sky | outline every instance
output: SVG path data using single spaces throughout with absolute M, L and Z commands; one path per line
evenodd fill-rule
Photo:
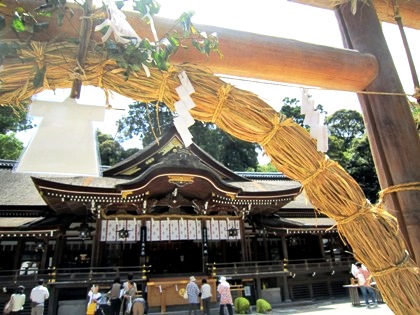
M 195 11 L 192 21 L 197 24 L 212 25 L 219 27 L 233 29 L 260 34 L 297 40 L 316 44 L 342 48 L 343 46 L 338 25 L 333 11 L 316 8 L 283 0 L 261 0 L 257 1 L 223 0 L 157 0 L 161 5 L 159 16 L 176 19 L 184 12 Z M 251 91 L 277 110 L 281 109 L 282 101 L 285 97 L 301 99 L 302 87 L 285 83 L 261 81 L 257 82 L 252 79 L 241 78 L 240 80 L 226 80 L 238 88 Z M 398 27 L 392 24 L 383 23 L 383 31 L 392 55 L 404 89 L 407 94 L 414 94 L 414 89 L 410 71 Z M 360 105 L 355 93 L 310 88 L 309 93 L 317 104 L 322 104 L 329 115 L 340 109 L 351 109 L 360 110 Z M 116 130 L 115 121 L 125 111 L 113 109 L 106 112 L 106 122 L 96 125 L 104 132 L 115 135 Z M 405 30 L 413 57 L 420 56 L 420 31 L 406 28 Z M 91 104 L 93 98 L 98 105 L 105 105 L 105 98 L 98 98 L 98 94 L 90 91 L 89 87 L 83 87 L 81 99 L 77 102 Z M 69 95 L 68 91 L 56 91 L 55 93 L 45 92 L 34 97 L 38 99 L 63 99 Z M 126 107 L 132 101 L 117 95 L 111 102 L 114 108 Z M 125 142 L 124 147 L 138 146 L 138 142 L 136 140 Z M 420 70 L 420 59 L 414 60 L 418 72 Z M 95 98 L 90 96 L 95 93 Z

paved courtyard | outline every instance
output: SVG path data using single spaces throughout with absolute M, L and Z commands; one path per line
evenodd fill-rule
M 349 298 L 342 298 L 335 300 L 316 301 L 314 302 L 307 301 L 295 303 L 285 303 L 274 307 L 270 314 L 274 315 L 277 314 L 296 314 L 303 315 L 307 314 L 316 315 L 355 315 L 353 314 L 362 315 L 395 315 L 386 304 L 381 304 L 376 308 L 370 308 L 368 309 L 364 306 L 357 307 L 352 305 Z M 188 315 L 188 310 L 179 310 L 174 312 L 168 311 L 165 315 Z M 213 308 L 210 315 L 218 315 L 218 310 Z M 253 312 L 250 314 L 258 314 L 255 310 L 255 306 L 253 306 Z M 157 312 L 149 312 L 150 315 L 155 314 L 162 314 Z M 226 310 L 224 314 L 228 314 Z
M 367 308 L 363 306 L 357 307 L 351 305 L 350 301 L 340 300 L 338 301 L 331 301 L 319 302 L 311 304 L 301 305 L 292 305 L 285 307 L 279 307 L 272 310 L 271 314 L 297 314 L 301 315 L 310 314 L 315 315 L 313 314 L 325 315 L 323 314 L 355 315 L 353 314 L 362 315 L 368 314 L 371 315 L 377 314 L 386 315 L 393 315 L 394 313 L 390 310 L 386 304 L 381 304 L 376 308 Z M 253 314 L 257 314 L 255 311 Z

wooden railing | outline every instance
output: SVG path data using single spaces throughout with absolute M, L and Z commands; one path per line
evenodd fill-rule
M 228 275 L 232 277 L 242 277 L 254 275 L 276 274 L 280 274 L 285 272 L 284 268 L 283 261 L 276 260 L 274 261 L 260 261 L 246 262 L 224 263 L 219 263 L 207 264 L 208 273 L 213 276 L 224 275 Z
M 134 279 L 139 280 L 143 279 L 146 281 L 150 266 L 131 266 L 129 267 L 98 267 L 76 268 L 54 268 L 42 270 L 35 269 L 5 270 L 0 271 L 0 283 L 7 288 L 12 288 L 18 285 L 24 285 L 25 287 L 29 287 L 35 285 L 39 279 L 44 279 L 45 283 L 53 284 L 74 285 L 100 283 L 105 284 L 112 283 L 116 277 L 121 277 L 121 281 L 125 279 L 129 273 L 133 274 Z
M 323 273 L 332 273 L 346 271 L 346 272 L 351 270 L 351 266 L 354 262 L 354 258 L 346 257 L 347 258 L 333 259 L 317 259 L 295 260 L 283 261 L 284 268 L 293 274 L 304 274 Z
M 207 264 L 208 273 L 213 276 L 224 275 L 228 275 L 232 277 L 239 277 L 257 275 L 261 276 L 268 275 L 293 274 L 314 273 L 333 273 L 351 269 L 351 265 L 355 260 L 352 258 L 341 258 L 339 259 L 317 259 L 295 260 L 284 260 L 262 261 L 245 262 L 223 263 L 215 263 Z
M 8 270 L 0 271 L 0 282 L 3 286 L 30 285 L 34 284 L 40 279 L 44 279 L 46 283 L 76 284 L 85 283 L 112 283 L 115 277 L 119 277 L 123 280 L 128 273 L 132 273 L 135 279 L 147 279 L 151 266 L 139 266 L 117 267 L 98 267 L 76 268 L 65 268 L 38 270 Z M 207 264 L 208 274 L 212 276 L 227 275 L 235 277 L 246 277 L 256 275 L 262 276 L 267 275 L 295 274 L 330 273 L 345 271 L 350 270 L 353 262 L 353 258 L 341 258 L 340 260 L 322 259 L 290 260 L 257 261 L 249 262 L 217 263 Z

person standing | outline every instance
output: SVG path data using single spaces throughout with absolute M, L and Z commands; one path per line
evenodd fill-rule
M 43 315 L 44 309 L 45 299 L 46 301 L 49 297 L 49 293 L 48 289 L 44 286 L 44 282 L 43 278 L 38 280 L 38 285 L 31 290 L 30 298 L 31 302 L 31 315 Z
M 120 282 L 120 278 L 116 277 L 111 287 L 109 298 L 110 301 L 111 315 L 119 315 L 121 307 L 121 290 L 122 288 Z
M 128 289 L 129 290 L 125 291 L 124 296 L 125 303 L 124 304 L 124 313 L 122 314 L 131 314 L 132 312 L 131 307 L 134 300 L 136 296 L 136 290 L 134 286 L 134 282 L 129 280 L 127 285 Z
M 124 295 L 129 289 L 129 283 L 131 282 L 134 289 L 135 293 L 137 293 L 137 286 L 135 282 L 133 280 L 134 277 L 133 274 L 129 273 L 127 276 L 127 281 L 124 282 L 123 285 L 122 284 Z M 123 314 L 125 314 L 126 307 L 128 303 L 127 302 L 125 299 L 122 303 L 123 310 Z
M 88 293 L 88 299 L 87 310 L 86 314 L 89 315 L 93 315 L 95 314 L 97 309 L 98 309 L 99 300 L 101 299 L 101 293 L 97 292 L 99 291 L 99 286 L 94 284 L 93 284 L 90 291 Z
M 206 279 L 204 277 L 202 280 L 201 293 L 201 297 L 203 305 L 203 315 L 210 315 L 210 304 L 212 295 L 211 290 L 211 286 L 208 284 Z
M 200 290 L 197 284 L 196 283 L 196 279 L 193 275 L 188 279 L 190 280 L 186 287 L 186 290 L 188 295 L 189 309 L 189 313 L 187 314 L 191 315 L 191 312 L 194 311 L 194 315 L 197 315 L 197 311 L 199 308 L 199 296 Z
M 230 284 L 229 284 L 224 276 L 222 276 L 219 281 L 220 282 L 217 288 L 217 292 L 220 294 L 220 298 L 219 315 L 224 315 L 224 311 L 226 305 L 227 308 L 229 313 L 229 315 L 233 315 L 233 310 L 232 306 L 233 302 L 231 293 L 230 288 Z
M 25 287 L 20 285 L 15 293 L 11 295 L 12 307 L 12 312 L 11 310 L 10 314 L 20 314 L 23 309 L 23 305 L 25 304 L 26 297 L 24 293 Z
M 370 273 L 367 269 L 363 268 L 362 263 L 358 262 L 354 264 L 357 266 L 356 277 L 358 280 L 358 284 L 360 288 L 365 301 L 366 307 L 368 308 L 370 307 L 369 300 L 369 296 L 372 300 L 373 305 L 374 307 L 378 307 L 378 306 L 374 290 L 371 286 L 371 277 Z

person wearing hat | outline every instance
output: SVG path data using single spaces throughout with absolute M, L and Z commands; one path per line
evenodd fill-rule
M 232 304 L 233 306 L 233 301 L 230 289 L 230 284 L 227 282 L 226 277 L 222 276 L 221 278 L 220 276 L 219 284 L 217 288 L 217 291 L 220 296 L 220 298 L 219 315 L 224 315 L 224 311 L 226 305 L 229 315 L 233 315 L 233 309 Z
M 23 286 L 19 286 L 16 292 L 17 293 L 15 293 L 11 295 L 12 307 L 10 314 L 20 314 L 23 309 L 23 305 L 25 304 L 26 297 L 24 293 L 25 289 L 25 287 Z
M 195 315 L 197 315 L 197 311 L 199 308 L 200 303 L 199 298 L 200 289 L 196 283 L 196 278 L 192 275 L 189 279 L 189 283 L 187 284 L 186 289 L 188 295 L 189 309 L 189 313 L 187 314 L 191 315 L 192 310 L 193 311 Z

